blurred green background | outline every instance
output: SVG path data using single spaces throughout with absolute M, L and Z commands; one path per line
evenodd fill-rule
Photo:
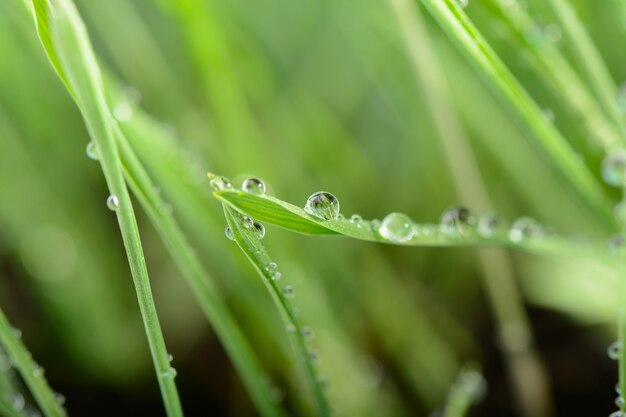
M 220 205 L 210 195 L 206 171 L 227 175 L 239 186 L 247 174 L 265 179 L 272 195 L 302 206 L 313 191 L 328 190 L 338 197 L 344 214 L 380 219 L 392 211 L 403 211 L 419 222 L 436 222 L 447 207 L 466 203 L 459 198 L 423 92 L 415 80 L 396 19 L 387 1 L 187 0 L 115 0 L 99 1 L 75 0 L 111 86 L 113 113 L 178 218 L 265 366 L 277 397 L 295 416 L 308 414 L 300 399 L 304 388 L 277 312 L 253 269 L 234 245 L 224 237 L 225 223 Z M 84 155 L 89 138 L 77 108 L 45 57 L 26 9 L 16 0 L 0 1 L 0 304 L 42 366 L 52 386 L 66 396 L 69 415 L 112 416 L 163 415 L 127 262 L 114 214 L 106 208 L 107 191 L 99 165 Z M 329 381 L 328 396 L 337 416 L 426 416 L 441 408 L 457 372 L 468 361 L 480 362 L 490 390 L 470 414 L 478 416 L 513 416 L 517 407 L 474 249 L 396 248 L 344 239 L 301 236 L 268 225 L 264 243 L 297 293 L 294 303 L 314 331 L 320 371 Z M 589 258 L 549 258 L 512 253 L 515 271 L 540 356 L 548 372 L 557 416 L 607 415 L 612 411 L 617 368 L 606 356 L 606 347 L 615 337 L 617 271 Z M 495 210 L 509 220 L 527 214 L 565 235 L 606 239 L 614 232 L 567 188 L 551 163 L 528 141 L 529 132 L 517 122 L 423 10 L 429 32 L 452 103 L 465 129 Z M 137 204 L 139 224 L 156 302 L 187 415 L 253 416 L 255 411 L 234 370 L 157 235 Z M 586 126 L 528 53 L 528 35 L 509 25 L 498 0 L 472 0 L 465 11 L 539 105 L 554 116 L 554 123 L 597 174 L 604 151 L 590 139 Z M 626 4 L 617 0 L 571 0 L 618 84 L 625 79 Z M 554 16 L 541 0 L 522 2 L 541 34 L 567 58 L 577 46 L 554 30 Z M 619 193 L 606 187 L 606 193 L 617 202 Z

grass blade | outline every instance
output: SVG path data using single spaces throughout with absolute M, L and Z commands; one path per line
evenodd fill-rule
M 105 100 L 100 72 L 84 26 L 71 0 L 60 0 L 49 3 L 45 0 L 34 0 L 33 5 L 41 40 L 52 62 L 71 92 L 83 115 L 90 135 L 98 147 L 102 169 L 111 194 L 116 197 L 119 203 L 116 212 L 120 229 L 126 250 L 155 369 L 160 387 L 166 411 L 169 416 L 182 416 L 183 414 L 178 393 L 170 367 L 168 355 L 151 291 L 149 279 L 131 200 L 125 183 L 113 132 L 112 119 Z
M 233 234 L 234 239 L 239 247 L 250 261 L 261 276 L 276 305 L 282 316 L 296 353 L 302 361 L 305 375 L 313 395 L 316 412 L 320 416 L 330 416 L 330 410 L 322 389 L 312 357 L 307 347 L 302 327 L 299 322 L 296 311 L 289 300 L 284 288 L 280 288 L 276 274 L 270 266 L 271 260 L 264 246 L 251 229 L 245 229 L 241 214 L 224 204 L 224 210 L 227 222 Z

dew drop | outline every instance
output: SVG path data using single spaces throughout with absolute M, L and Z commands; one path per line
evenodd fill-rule
M 602 162 L 602 178 L 607 184 L 615 187 L 619 187 L 623 186 L 626 175 L 626 149 L 618 148 L 610 151 L 604 158 Z
M 89 159 L 94 160 L 98 160 L 99 158 L 99 154 L 97 146 L 93 141 L 91 141 L 87 144 L 86 149 L 86 153 Z
M 370 221 L 370 228 L 374 231 L 378 231 L 381 225 L 381 221 L 377 219 L 374 219 Z
M 314 331 L 308 326 L 303 326 L 301 330 L 303 337 L 310 341 L 311 340 L 313 340 L 315 336 Z
M 519 242 L 525 239 L 532 238 L 540 238 L 544 236 L 544 231 L 541 225 L 535 220 L 529 217 L 523 217 L 516 220 L 513 224 L 509 232 L 509 238 L 515 242 Z
M 117 196 L 112 194 L 107 198 L 106 203 L 108 209 L 112 211 L 116 211 L 119 207 L 119 200 Z
M 229 240 L 234 241 L 234 236 L 231 228 L 229 227 L 231 226 L 226 226 L 225 231 L 225 235 Z
M 464 9 L 468 7 L 469 4 L 469 0 L 457 0 L 460 7 Z
M 472 214 L 470 210 L 464 207 L 453 207 L 444 212 L 440 220 L 440 229 L 444 234 L 451 235 L 466 235 L 473 229 L 477 221 L 476 217 Z
M 397 243 L 405 242 L 411 239 L 414 233 L 414 223 L 408 216 L 402 213 L 393 212 L 387 215 L 383 220 L 379 227 L 378 231 L 382 237 L 392 242 Z
M 615 400 L 615 404 L 616 406 L 621 408 L 626 402 L 624 398 L 620 394 Z
M 281 279 L 282 275 L 282 273 L 277 271 L 272 274 L 272 279 L 275 281 L 277 281 Z
M 61 393 L 57 393 L 59 392 L 55 393 L 55 398 L 58 404 L 60 405 L 64 405 L 66 401 L 66 397 Z
M 266 191 L 266 187 L 263 181 L 257 178 L 252 177 L 247 179 L 243 182 L 242 189 L 245 191 L 253 194 L 264 195 Z
M 232 184 L 228 178 L 222 176 L 218 176 L 211 179 L 209 184 L 210 184 L 211 189 L 214 191 L 219 191 L 227 189 L 232 188 Z
M 621 352 L 621 345 L 619 341 L 615 341 L 608 346 L 607 351 L 608 357 L 613 360 L 618 360 Z
M 286 329 L 287 332 L 290 333 L 295 333 L 296 331 L 296 327 L 294 325 L 290 323 L 291 324 L 287 324 Z
M 174 358 L 172 354 L 170 353 L 168 353 L 167 359 L 168 357 L 168 362 L 172 363 Z
M 269 272 L 271 274 L 275 273 L 277 270 L 278 266 L 275 262 L 271 262 L 267 265 L 266 269 L 268 273 Z
M 508 227 L 507 221 L 500 216 L 496 215 L 488 215 L 480 217 L 478 224 L 478 231 L 481 236 L 486 237 L 494 237 L 505 233 Z
M 177 372 L 175 368 L 170 366 L 166 372 L 165 372 L 164 376 L 167 378 L 173 379 L 177 376 Z
M 243 217 L 243 222 L 244 228 L 249 229 L 251 229 L 253 226 L 254 228 L 254 222 L 250 217 L 246 216 Z
M 363 219 L 361 215 L 357 214 L 355 214 L 351 216 L 350 221 L 352 224 L 356 225 L 357 228 L 361 228 L 363 223 Z
M 13 331 L 14 335 L 17 339 L 21 339 L 22 337 L 22 331 L 18 328 L 14 328 Z
M 33 370 L 33 376 L 36 377 L 40 377 L 44 375 L 45 371 L 40 365 L 35 365 L 34 369 Z
M 340 210 L 340 205 L 338 199 L 333 195 L 327 192 L 316 192 L 308 198 L 304 210 L 309 214 L 322 219 L 327 220 L 336 219 Z
M 294 288 L 290 285 L 285 285 L 287 286 L 283 287 L 283 292 L 284 296 L 288 298 L 292 298 L 295 297 L 295 292 Z
M 253 224 L 254 236 L 258 239 L 260 240 L 261 239 L 265 236 L 266 230 L 265 232 L 265 228 L 261 223 L 255 222 Z
M 616 411 L 610 414 L 609 417 L 622 417 L 625 415 L 621 412 L 623 411 L 617 410 L 619 411 Z
M 23 395 L 19 393 L 18 393 L 13 397 L 12 407 L 14 411 L 21 411 L 24 409 L 25 405 L 25 399 Z
M 119 122 L 127 122 L 132 118 L 133 114 L 133 110 L 130 104 L 126 102 L 120 102 L 114 106 L 113 111 L 113 115 L 115 119 Z

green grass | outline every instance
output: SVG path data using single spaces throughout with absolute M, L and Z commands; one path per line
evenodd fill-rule
M 603 184 L 599 169 L 605 153 L 626 143 L 623 115 L 616 104 L 617 80 L 626 77 L 626 64 L 614 46 L 623 36 L 617 1 L 600 8 L 589 0 L 530 0 L 523 2 L 473 1 L 464 9 L 454 0 L 295 3 L 284 0 L 264 0 L 254 7 L 240 0 L 131 2 L 115 0 L 93 4 L 84 0 L 12 0 L 0 5 L 0 44 L 6 64 L 0 67 L 0 262 L 0 303 L 46 370 L 52 384 L 67 389 L 69 415 L 81 381 L 90 380 L 89 391 L 125 393 L 140 405 L 150 381 L 157 380 L 166 415 L 183 416 L 181 397 L 189 415 L 228 410 L 230 415 L 428 415 L 437 409 L 452 417 L 467 415 L 473 405 L 497 414 L 517 410 L 530 417 L 557 415 L 563 405 L 551 397 L 563 375 L 546 375 L 552 367 L 545 333 L 527 309 L 546 308 L 566 319 L 601 353 L 618 328 L 619 341 L 626 345 L 622 258 L 606 248 L 609 235 L 623 231 L 623 220 L 612 210 L 622 193 Z M 9 400 L 27 388 L 44 416 L 66 415 L 44 378 L 33 377 L 34 363 L 2 314 L 0 342 L 23 381 L 0 375 L 0 414 L 17 415 Z M 307 195 L 326 189 L 339 197 L 344 218 L 324 220 L 304 210 Z M 479 375 L 461 365 L 469 361 L 485 364 L 487 378 L 508 378 L 510 398 L 494 398 L 495 390 L 478 402 Z M 407 213 L 411 237 L 392 237 L 379 226 L 390 212 Z M 263 177 L 269 189 L 265 196 L 241 191 L 238 175 Z M 510 229 L 524 215 L 541 219 L 541 237 Z M 498 212 L 507 225 L 490 234 L 473 222 Z M 235 187 L 211 191 L 207 171 L 234 178 Z M 469 225 L 458 219 L 440 225 L 459 204 L 476 210 Z M 267 227 L 267 236 L 260 242 L 241 216 L 248 216 Z M 626 351 L 619 363 L 619 386 L 626 393 Z M 96 145 L 99 167 L 83 155 L 88 141 Z M 563 39 L 549 40 L 543 32 L 549 24 L 557 24 Z M 197 392 L 208 395 L 215 410 L 198 409 Z M 113 215 L 105 206 L 108 194 L 120 202 Z M 273 280 L 272 260 L 280 265 L 281 280 Z M 496 366 L 484 355 L 497 350 L 500 357 Z M 226 224 L 231 228 L 236 245 L 223 236 Z M 572 341 L 559 340 L 565 358 Z M 284 290 L 285 284 L 297 291 L 294 300 Z M 116 404 L 102 404 L 102 410 L 115 410 Z M 594 403 L 594 412 L 612 406 Z

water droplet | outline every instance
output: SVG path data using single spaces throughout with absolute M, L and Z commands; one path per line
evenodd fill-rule
M 618 360 L 621 352 L 621 345 L 619 341 L 615 341 L 608 346 L 607 351 L 608 357 L 613 360 Z
M 272 274 L 272 279 L 275 281 L 277 281 L 281 279 L 282 275 L 282 273 L 277 271 Z
M 108 209 L 112 211 L 116 211 L 119 207 L 119 200 L 117 196 L 112 194 L 107 198 L 106 203 Z
M 480 217 L 478 224 L 478 231 L 481 236 L 486 237 L 494 237 L 503 234 L 507 231 L 508 227 L 507 221 L 500 216 L 496 215 L 489 215 Z
M 293 324 L 289 323 L 288 325 L 287 323 L 286 329 L 288 333 L 294 333 L 296 332 L 296 328 Z
M 284 296 L 288 298 L 292 298 L 295 296 L 295 292 L 294 288 L 290 285 L 285 285 L 287 286 L 283 287 L 283 292 Z
M 607 184 L 615 187 L 619 187 L 623 186 L 626 175 L 626 149 L 621 148 L 617 148 L 610 151 L 604 158 L 602 162 L 602 178 Z
M 17 339 L 21 339 L 22 337 L 22 331 L 18 328 L 14 328 L 13 331 L 14 335 Z
M 254 222 L 250 217 L 246 216 L 243 217 L 243 222 L 244 228 L 249 229 L 250 229 L 254 226 Z
M 261 223 L 255 222 L 253 223 L 254 231 L 254 236 L 258 239 L 260 240 L 261 239 L 265 236 L 265 228 Z
M 374 219 L 370 221 L 370 228 L 374 231 L 378 231 L 381 225 L 381 221 L 377 219 Z
M 133 114 L 133 110 L 130 104 L 126 102 L 119 102 L 114 106 L 113 111 L 113 115 L 115 119 L 119 122 L 127 122 L 132 118 Z
M 170 362 L 172 362 L 174 358 L 172 354 L 170 353 L 168 353 L 167 359 L 168 357 L 168 362 L 172 363 Z
M 336 219 L 340 210 L 340 205 L 338 199 L 333 195 L 327 192 L 316 192 L 308 198 L 304 209 L 308 214 L 326 220 Z
M 623 415 L 622 411 L 618 410 L 619 411 L 616 411 L 612 413 L 611 413 L 609 417 L 624 417 L 624 413 Z
M 467 8 L 469 4 L 469 0 L 457 0 L 458 3 L 461 8 L 463 9 Z
M 357 228 L 361 228 L 363 223 L 363 219 L 361 215 L 357 214 L 355 214 L 351 216 L 350 221 L 352 224 L 356 225 Z
M 87 144 L 86 149 L 86 153 L 89 159 L 94 160 L 98 160 L 99 158 L 99 154 L 97 146 L 93 141 L 91 141 Z
M 61 393 L 57 393 L 59 392 L 55 393 L 55 398 L 59 405 L 64 405 L 66 401 L 66 397 Z
M 175 368 L 170 366 L 166 372 L 164 374 L 165 377 L 168 378 L 173 379 L 177 376 L 177 372 Z
M 271 274 L 272 274 L 277 271 L 278 266 L 275 262 L 271 262 L 267 265 L 266 270 Z
M 543 33 L 546 40 L 552 43 L 556 43 L 560 41 L 562 37 L 562 33 L 561 29 L 558 24 L 552 23 L 545 26 L 544 29 Z
M 540 238 L 544 236 L 544 231 L 541 225 L 535 220 L 529 217 L 523 217 L 516 220 L 513 224 L 509 233 L 509 238 L 515 242 L 519 242 L 525 239 L 530 238 Z
M 36 377 L 40 377 L 44 375 L 45 371 L 40 365 L 35 365 L 34 369 L 33 370 L 33 376 Z
M 313 340 L 315 335 L 313 330 L 308 326 L 303 326 L 301 330 L 301 332 L 304 338 L 310 341 L 311 340 Z
M 470 210 L 464 207 L 453 207 L 444 212 L 440 220 L 440 229 L 444 234 L 451 235 L 466 235 L 473 229 L 477 221 L 476 217 L 472 214 Z
M 260 195 L 264 195 L 266 191 L 265 185 L 263 181 L 257 178 L 252 177 L 247 179 L 243 182 L 242 189 L 247 192 Z
M 620 234 L 614 234 L 609 240 L 608 247 L 609 245 L 609 251 L 616 254 L 620 252 L 625 246 L 625 241 L 624 237 Z
M 378 231 L 383 238 L 395 243 L 400 243 L 408 241 L 413 237 L 414 231 L 414 223 L 408 216 L 402 213 L 393 212 L 387 215 L 383 220 L 378 230 Z
M 319 355 L 316 351 L 312 350 L 310 350 L 308 354 L 308 357 L 309 361 L 313 362 L 317 362 L 319 359 Z
M 230 226 L 226 226 L 225 231 L 225 235 L 229 240 L 233 241 L 235 240 L 234 235 Z
M 624 398 L 620 394 L 615 400 L 615 404 L 616 406 L 621 408 L 626 402 Z
M 214 191 L 219 191 L 232 188 L 232 184 L 228 178 L 222 176 L 218 176 L 211 179 L 209 184 L 210 184 L 211 189 Z
M 12 405 L 14 411 L 21 411 L 24 409 L 25 403 L 25 399 L 23 395 L 19 393 L 18 393 L 14 396 L 13 400 Z

